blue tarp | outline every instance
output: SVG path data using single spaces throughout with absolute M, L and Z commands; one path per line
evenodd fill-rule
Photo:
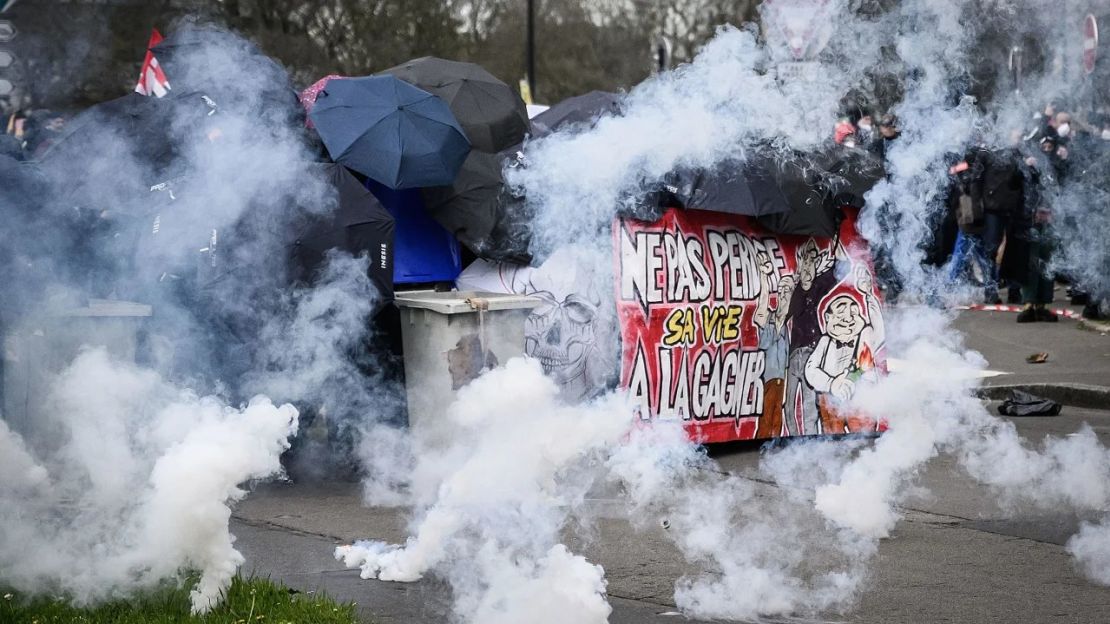
M 367 180 L 367 187 L 392 215 L 395 220 L 394 243 L 394 284 L 403 284 L 454 281 L 461 271 L 460 245 L 453 235 L 427 215 L 418 189 L 394 190 L 372 180 Z

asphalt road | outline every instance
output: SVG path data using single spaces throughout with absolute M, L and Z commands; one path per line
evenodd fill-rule
M 952 458 L 941 456 L 931 461 L 919 476 L 917 493 L 902 507 L 903 518 L 891 536 L 881 542 L 868 589 L 851 612 L 826 616 L 830 621 L 899 623 L 942 622 L 1055 622 L 1076 624 L 1110 622 L 1110 588 L 1095 586 L 1080 576 L 1063 545 L 1081 520 L 1070 513 L 1004 509 L 960 471 Z M 330 555 L 335 545 L 365 538 L 403 541 L 407 517 L 403 510 L 362 507 L 355 484 L 332 483 L 325 485 L 268 484 L 255 492 L 237 507 L 232 525 L 249 570 L 279 578 L 306 591 L 321 589 L 338 598 L 358 603 L 361 614 L 374 622 L 432 623 L 448 621 L 449 591 L 435 580 L 404 584 L 360 580 L 356 571 L 344 570 Z M 1005 374 L 983 380 L 988 384 L 1080 383 L 1110 386 L 1110 336 L 1079 327 L 1074 321 L 1046 324 L 1016 325 L 1013 313 L 969 311 L 957 318 L 956 326 L 966 333 L 968 345 L 985 355 L 991 369 Z M 673 613 L 674 580 L 691 569 L 659 531 L 635 531 L 615 512 L 599 521 L 597 535 L 587 543 L 571 542 L 571 548 L 606 568 L 614 623 L 691 621 Z M 1110 407 L 1104 410 L 1066 407 L 1058 417 L 1014 419 L 1021 434 L 1035 443 L 1048 435 L 1066 435 L 1089 423 L 1104 444 L 1110 445 Z M 725 472 L 754 477 L 761 452 L 758 445 L 742 444 L 714 450 L 713 456 Z M 1027 354 L 1047 350 L 1050 361 L 1038 365 L 1025 363 Z M 620 509 L 620 500 L 598 499 L 598 508 Z M 776 486 L 760 482 L 756 485 L 774 497 Z
M 965 311 L 955 320 L 954 327 L 965 335 L 967 346 L 981 353 L 988 360 L 988 369 L 1004 374 L 984 379 L 985 385 L 1055 383 L 1071 383 L 1110 386 L 1110 323 L 1092 324 L 1081 324 L 1075 320 L 1063 319 L 1056 323 L 1042 323 L 1018 324 L 1014 312 Z M 1026 362 L 1027 356 L 1042 352 L 1050 354 L 1048 360 L 1040 365 Z M 1078 311 L 1079 307 L 1067 306 L 1064 300 L 1058 299 L 1056 307 Z

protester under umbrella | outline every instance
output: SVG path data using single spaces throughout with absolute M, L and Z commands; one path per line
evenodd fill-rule
M 436 95 L 448 104 L 475 149 L 490 153 L 495 153 L 522 142 L 530 127 L 524 102 L 510 87 L 477 64 L 444 60 L 436 57 L 421 57 L 381 72 L 398 78 Z
M 619 94 L 596 90 L 582 95 L 569 98 L 555 104 L 545 111 L 533 117 L 531 121 L 533 137 L 541 137 L 571 126 L 578 125 L 589 127 L 596 123 L 599 118 L 609 115 L 616 116 L 622 114 L 622 98 Z
M 394 219 L 362 183 L 343 167 L 332 163 L 321 163 L 312 167 L 329 181 L 336 192 L 336 207 L 326 214 L 308 216 L 299 226 L 293 247 L 291 269 L 293 282 L 312 283 L 316 273 L 324 264 L 327 252 L 332 249 L 349 252 L 353 255 L 368 254 L 370 260 L 368 269 L 370 278 L 384 299 L 391 298 L 393 291 L 393 249 Z
M 331 79 L 324 90 L 320 91 L 309 116 L 333 160 L 393 189 L 400 189 L 447 185 L 453 182 L 471 147 L 466 136 L 448 107 L 435 96 L 391 76 Z

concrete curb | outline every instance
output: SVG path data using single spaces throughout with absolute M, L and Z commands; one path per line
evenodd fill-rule
M 1110 387 L 1082 384 L 1021 384 L 988 386 L 980 387 L 976 393 L 980 398 L 995 400 L 1002 400 L 1007 399 L 1011 390 L 1017 389 L 1067 405 L 1081 408 L 1102 409 L 1110 409 Z
M 1104 335 L 1110 333 L 1110 321 L 1093 320 L 1084 318 L 1079 320 L 1079 326 L 1084 329 L 1091 331 L 1097 332 Z

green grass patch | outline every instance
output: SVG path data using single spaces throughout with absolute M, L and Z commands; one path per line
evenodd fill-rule
M 116 600 L 91 607 L 73 607 L 66 600 L 45 598 L 26 598 L 14 592 L 3 591 L 0 595 L 0 624 L 168 624 L 172 623 L 205 624 L 355 624 L 357 620 L 354 604 L 340 604 L 320 593 L 311 594 L 292 592 L 285 586 L 266 579 L 235 577 L 224 600 L 208 614 L 196 616 L 190 614 L 189 590 L 191 583 L 169 585 L 142 593 L 125 600 Z

